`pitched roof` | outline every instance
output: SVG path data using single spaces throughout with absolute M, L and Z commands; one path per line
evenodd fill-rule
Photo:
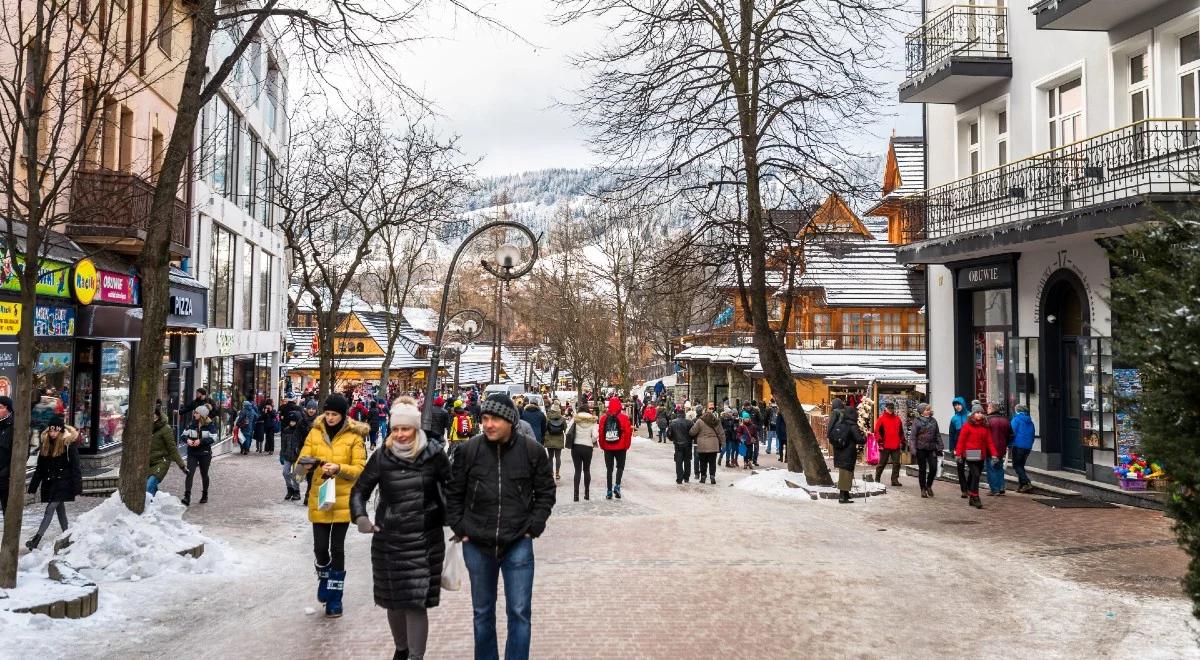
M 899 200 L 922 196 L 925 185 L 925 147 L 923 137 L 899 137 L 893 136 L 890 140 L 882 186 L 883 194 L 882 199 L 863 215 L 881 215 L 880 209 L 889 203 Z
M 924 283 L 920 273 L 900 263 L 897 258 L 897 246 L 878 240 L 841 240 L 834 242 L 813 241 L 805 249 L 805 271 L 797 283 L 797 288 L 820 288 L 824 293 L 825 305 L 832 307 L 874 306 L 924 306 Z M 785 274 L 778 271 L 768 272 L 768 286 L 782 286 Z

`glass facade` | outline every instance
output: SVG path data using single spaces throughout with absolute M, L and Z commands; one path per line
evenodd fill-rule
M 214 223 L 211 253 L 210 285 L 209 326 L 219 328 L 232 328 L 234 244 L 234 234 Z
M 97 450 L 122 442 L 126 414 L 128 410 L 132 368 L 130 344 L 124 342 L 100 342 L 99 430 Z
M 1008 405 L 1007 371 L 1006 358 L 1012 330 L 1012 296 L 1009 288 L 971 292 L 972 318 L 973 366 L 974 376 L 973 398 L 983 401 L 992 401 Z

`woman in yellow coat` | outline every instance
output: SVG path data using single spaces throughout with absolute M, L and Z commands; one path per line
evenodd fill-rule
M 369 430 L 368 424 L 347 418 L 348 404 L 343 395 L 334 393 L 326 399 L 322 417 L 313 423 L 293 470 L 301 479 L 309 470 L 313 472 L 312 495 L 308 499 L 309 519 L 312 524 L 318 581 L 318 600 L 325 604 L 326 617 L 341 617 L 345 575 L 344 543 L 350 520 L 349 498 L 353 485 L 362 472 L 366 463 L 365 438 Z M 320 489 L 325 480 L 332 480 L 337 495 L 333 507 L 321 508 Z

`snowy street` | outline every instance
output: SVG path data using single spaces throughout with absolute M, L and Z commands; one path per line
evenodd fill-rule
M 1160 513 L 1137 509 L 1051 509 L 1020 495 L 988 499 L 982 512 L 967 508 L 953 484 L 938 483 L 935 500 L 921 500 L 914 483 L 850 505 L 769 495 L 730 486 L 750 473 L 720 467 L 717 485 L 675 485 L 670 447 L 641 439 L 630 453 L 623 500 L 603 500 L 603 461 L 594 461 L 593 501 L 572 503 L 569 466 L 564 466 L 558 501 L 546 533 L 536 544 L 533 658 L 815 657 L 917 657 L 1012 656 L 1014 652 L 1036 657 L 1198 657 L 1195 628 L 1175 580 L 1186 564 Z M 369 539 L 351 530 L 347 545 L 346 616 L 335 621 L 307 612 L 315 603 L 310 529 L 300 505 L 284 502 L 275 456 L 226 456 L 213 463 L 212 502 L 193 506 L 184 516 L 223 546 L 206 574 L 166 573 L 144 579 L 101 584 L 100 611 L 77 622 L 9 614 L 0 619 L 1 657 L 146 658 L 387 658 L 393 650 L 384 615 L 371 601 Z M 442 605 L 431 613 L 430 658 L 468 658 L 472 648 L 469 592 L 443 592 Z M 181 487 L 182 475 L 173 469 L 164 484 L 167 492 Z M 72 509 L 72 519 L 99 501 L 85 498 Z M 779 466 L 774 458 L 763 458 L 763 470 Z M 1147 567 L 1132 575 L 1129 566 Z

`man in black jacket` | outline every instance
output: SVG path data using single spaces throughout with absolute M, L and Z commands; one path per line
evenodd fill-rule
M 7 505 L 11 457 L 13 445 L 13 403 L 10 397 L 0 395 L 0 514 L 5 514 Z M 23 501 L 17 505 L 23 507 Z
M 463 545 L 463 555 L 470 577 L 473 607 L 476 657 L 498 657 L 495 615 L 499 574 L 504 576 L 508 630 L 505 658 L 525 658 L 529 656 L 532 589 L 534 576 L 533 540 L 543 533 L 555 501 L 556 485 L 546 453 L 536 441 L 516 434 L 519 412 L 508 394 L 498 393 L 489 397 L 481 406 L 481 433 L 463 444 L 456 454 L 451 479 L 446 489 L 446 521 Z
M 445 400 L 439 393 L 433 401 L 433 406 L 430 416 L 430 428 L 427 432 L 428 439 L 440 442 L 444 442 L 445 431 L 449 428 L 450 420 L 450 416 L 445 407 Z
M 676 471 L 676 483 L 680 484 L 690 482 L 692 447 L 693 440 L 689 432 L 694 422 L 687 419 L 681 406 L 676 405 L 673 418 L 667 427 L 667 434 L 674 446 L 674 456 Z

